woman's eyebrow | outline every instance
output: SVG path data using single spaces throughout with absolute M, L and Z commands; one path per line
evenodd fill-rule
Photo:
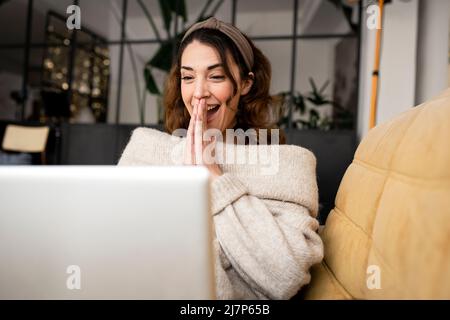
M 207 70 L 211 70 L 216 68 L 218 67 L 222 67 L 223 65 L 222 63 L 218 63 L 207 67 Z M 185 69 L 191 71 L 193 71 L 193 68 L 188 66 L 181 66 L 181 69 Z
M 207 70 L 211 70 L 216 68 L 218 67 L 222 67 L 223 65 L 222 63 L 218 63 L 207 67 Z

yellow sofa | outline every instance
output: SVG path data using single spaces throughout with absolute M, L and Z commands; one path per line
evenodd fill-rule
M 301 293 L 303 298 L 310 299 L 450 299 L 450 87 L 436 98 L 401 114 L 387 123 L 383 123 L 370 131 L 360 144 L 355 155 L 342 180 L 335 201 L 335 207 L 331 212 L 321 233 L 325 248 L 324 262 L 312 268 L 312 281 Z

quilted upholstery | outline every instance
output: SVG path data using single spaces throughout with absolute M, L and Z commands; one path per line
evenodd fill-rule
M 401 114 L 387 123 L 382 124 L 371 130 L 359 145 L 352 163 L 348 168 L 341 182 L 335 201 L 335 207 L 331 212 L 321 233 L 325 248 L 325 257 L 322 264 L 315 266 L 312 271 L 312 282 L 303 293 L 303 297 L 309 299 L 450 299 L 450 87 L 436 98 Z M 369 288 L 367 281 L 376 275 L 368 266 L 376 266 L 380 288 Z

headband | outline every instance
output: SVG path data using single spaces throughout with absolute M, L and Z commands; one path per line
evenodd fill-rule
M 249 70 L 251 70 L 253 66 L 254 61 L 254 57 L 252 48 L 248 40 L 244 36 L 241 31 L 232 25 L 219 20 L 213 17 L 211 17 L 206 20 L 197 23 L 190 27 L 185 34 L 181 42 L 183 42 L 192 32 L 202 28 L 219 30 L 220 31 L 230 38 L 237 47 L 244 59 L 245 63 Z

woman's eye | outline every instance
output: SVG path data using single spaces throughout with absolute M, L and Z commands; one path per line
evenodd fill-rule
M 187 80 L 191 80 L 194 78 L 190 76 L 184 76 L 180 79 L 187 81 Z
M 221 80 L 225 79 L 225 76 L 217 75 L 215 76 L 211 76 L 212 79 L 217 80 Z

